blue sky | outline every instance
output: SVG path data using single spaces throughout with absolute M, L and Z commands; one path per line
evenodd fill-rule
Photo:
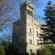
M 42 17 L 44 17 L 44 9 L 45 9 L 46 5 L 48 3 L 48 1 L 51 1 L 52 2 L 55 3 L 55 0 L 39 0 L 37 1 L 37 0 L 33 0 L 36 1 L 36 3 L 37 5 L 34 4 L 34 3 L 31 2 L 31 0 L 27 0 L 30 1 L 31 3 L 34 5 L 34 15 L 38 15 Z M 37 19 L 36 17 L 35 20 L 36 20 L 42 23 L 44 23 L 44 21 L 42 20 L 42 18 L 39 18 Z M 18 4 L 16 5 L 16 9 L 19 10 L 19 4 L 18 3 L 20 2 L 17 0 L 17 2 L 16 3 Z M 22 0 L 22 1 L 20 0 L 23 3 L 25 0 Z M 18 13 L 19 15 L 20 13 Z M 16 0 L 15 0 L 16 1 Z M 17 2 L 18 2 L 18 3 Z
M 38 6 L 35 5 L 33 4 L 34 5 L 34 15 L 38 15 L 42 17 L 44 17 L 44 10 L 47 3 L 48 3 L 48 1 L 52 1 L 53 3 L 55 3 L 55 0 L 39 0 L 38 2 L 36 1 L 36 2 Z M 17 11 L 17 15 L 20 15 L 20 11 L 19 11 L 19 4 L 18 3 L 20 2 L 17 0 L 18 1 L 18 3 L 16 2 L 16 0 L 13 0 L 14 1 L 14 5 L 16 3 L 16 6 L 15 7 Z M 35 18 L 35 20 L 38 20 L 39 22 L 41 22 L 41 23 L 45 23 L 44 20 L 42 20 L 42 18 L 38 18 L 39 19 Z M 9 32 L 7 33 L 7 31 L 5 31 L 3 33 L 6 33 L 9 34 Z M 25 0 L 21 0 L 23 3 Z M 31 2 L 31 0 L 27 0 Z M 15 17 L 13 17 L 15 21 Z M 11 2 L 11 5 L 12 5 L 12 2 Z M 0 34 L 1 37 L 2 34 Z M 10 0 L 11 1 L 11 0 Z M 39 4 L 39 5 L 38 4 Z M 13 6 L 12 6 L 13 7 Z M 18 19 L 18 18 L 17 18 Z M 8 30 L 9 31 L 9 30 Z
M 44 16 L 44 11 L 42 10 L 44 10 L 46 5 L 48 2 L 49 1 L 53 1 L 51 2 L 55 3 L 55 0 L 40 0 L 42 4 L 41 4 L 39 8 L 36 8 L 35 6 L 34 10 L 34 14 L 37 14 L 41 16 Z
M 55 0 L 40 0 L 41 5 L 38 6 L 41 6 L 36 8 L 36 6 L 34 6 L 34 12 L 35 16 L 36 14 L 42 17 L 44 17 L 44 10 L 46 6 L 46 5 L 48 2 L 49 1 L 53 1 L 51 2 L 55 3 Z M 44 21 L 40 19 L 43 19 L 41 18 L 38 20 L 42 23 L 44 23 Z

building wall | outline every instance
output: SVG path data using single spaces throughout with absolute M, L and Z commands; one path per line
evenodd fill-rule
M 40 42 L 39 39 L 40 41 L 39 35 L 41 32 L 41 28 L 40 30 L 41 25 L 38 21 L 34 20 L 34 19 L 33 15 L 34 16 L 33 12 L 34 6 L 29 2 L 28 2 L 23 4 L 19 7 L 21 7 L 20 10 L 21 10 L 20 13 L 20 20 L 15 22 L 13 25 L 13 33 L 12 42 L 15 46 L 15 47 L 19 49 L 19 53 L 25 52 L 25 51 L 30 53 L 31 48 L 32 50 L 32 52 L 36 52 L 40 47 L 41 46 L 37 44 L 37 39 L 39 43 Z M 24 40 L 27 44 L 27 46 L 20 46 L 20 43 L 24 42 L 22 41 Z M 30 31 L 30 27 L 31 29 L 31 33 L 29 33 Z M 38 32 L 38 37 L 36 33 L 36 32 Z M 32 43 L 30 43 L 30 40 L 32 40 Z M 16 35 L 14 37 L 14 32 Z M 23 30 L 23 31 L 22 32 L 22 30 Z
M 27 52 L 30 52 L 30 49 L 32 49 L 32 52 L 36 52 L 40 47 L 41 46 L 37 45 L 37 39 L 40 43 L 39 39 L 40 41 L 39 35 L 41 32 L 41 28 L 40 30 L 41 24 L 40 23 L 29 17 L 27 20 L 27 28 L 26 32 L 27 30 L 26 34 L 26 38 L 27 44 L 28 42 L 27 49 L 26 48 Z M 31 28 L 31 34 L 29 34 L 29 28 Z M 32 40 L 32 44 L 29 43 L 30 38 Z M 36 32 L 38 32 L 38 36 L 36 36 Z M 31 22 L 31 25 L 28 23 Z

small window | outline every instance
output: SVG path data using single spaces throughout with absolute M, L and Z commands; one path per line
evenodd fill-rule
M 38 29 L 38 26 L 36 26 L 36 29 Z
M 32 53 L 32 49 L 30 49 L 30 53 Z
M 29 43 L 32 44 L 32 40 L 29 40 Z
M 36 33 L 36 36 L 38 36 L 38 30 Z
M 33 12 L 27 11 L 27 14 L 31 16 L 33 16 Z
M 37 39 L 37 46 L 39 46 L 39 41 Z
M 32 13 L 30 13 L 30 16 L 32 16 Z
M 29 28 L 29 34 L 31 34 L 31 28 Z
M 22 35 L 24 32 L 24 28 L 22 28 Z

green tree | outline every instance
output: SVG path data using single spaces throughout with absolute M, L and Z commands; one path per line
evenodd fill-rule
M 55 46 L 49 46 L 49 48 L 51 51 L 52 55 L 55 55 Z
M 2 44 L 4 48 L 6 48 L 13 43 L 6 41 L 2 41 Z
M 0 55 L 4 55 L 5 53 L 4 48 L 1 44 L 0 46 Z
M 42 29 L 43 32 L 43 34 L 40 35 L 43 37 L 44 40 L 44 43 L 48 43 L 49 44 L 49 43 L 55 43 L 55 9 L 53 3 L 50 1 L 47 3 L 46 9 L 44 10 L 45 11 L 45 18 L 44 19 L 46 23 L 46 24 L 42 25 L 41 29 Z M 46 40 L 49 40 L 49 41 Z M 49 42 L 49 41 L 51 41 Z
M 6 53 L 6 55 L 17 55 L 17 54 L 14 44 L 13 46 L 12 44 L 8 46 Z
M 5 53 L 6 55 L 8 48 L 12 43 L 11 43 L 7 41 L 2 41 L 2 44 L 0 44 L 4 47 Z
M 39 53 L 36 55 L 52 55 L 51 52 L 50 48 L 49 50 L 49 45 L 44 45 L 40 48 L 42 49 L 39 49 L 37 53 Z

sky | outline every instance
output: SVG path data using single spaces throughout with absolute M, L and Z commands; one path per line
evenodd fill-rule
M 39 16 L 44 17 L 44 11 L 45 7 L 48 2 L 48 1 L 52 1 L 55 5 L 55 0 L 40 0 L 36 1 L 37 5 L 37 6 L 32 3 L 31 0 L 27 0 L 30 1 L 34 6 L 34 15 L 38 15 Z M 18 5 L 19 1 L 17 0 L 18 1 L 14 0 L 13 0 L 15 5 L 16 2 L 15 10 L 16 8 L 17 12 L 16 10 L 18 16 L 19 15 L 20 15 L 19 3 Z M 42 21 L 42 18 L 37 18 L 39 19 L 36 18 L 34 19 L 39 21 L 39 22 L 44 24 L 45 23 L 43 19 Z M 2 32 L 4 33 L 11 34 L 9 32 L 5 31 Z M 22 4 L 25 0 L 21 0 Z M 12 6 L 13 6 L 11 0 L 10 1 Z M 15 21 L 15 17 L 13 17 L 14 19 Z M 0 36 L 2 35 L 1 33 Z M 18 17 L 17 19 L 19 19 Z M 17 2 L 18 2 L 18 3 L 17 4 Z M 11 13 L 10 14 L 11 16 Z M 9 31 L 9 30 L 8 29 L 8 31 Z
M 35 6 L 34 7 L 34 15 L 38 15 L 39 16 L 44 17 L 44 10 L 48 2 L 49 1 L 53 2 L 54 4 L 55 2 L 55 0 L 38 0 L 39 1 L 36 0 L 36 5 L 37 4 L 36 6 L 33 2 L 31 2 L 31 0 L 27 0 L 29 1 Z M 44 24 L 45 22 L 41 19 L 43 18 L 35 18 L 35 20 L 39 21 L 39 22 Z M 17 6 L 17 10 L 19 10 L 19 7 L 18 2 L 16 8 Z M 19 0 L 23 3 L 25 0 L 21 0 L 23 1 Z M 18 0 L 16 1 L 19 2 Z M 19 14 L 19 13 L 18 12 L 18 14 Z M 35 0 L 34 0 L 34 1 L 35 1 Z
M 44 16 L 44 10 L 46 6 L 46 5 L 48 2 L 49 1 L 53 1 L 51 2 L 55 3 L 55 0 L 40 0 L 41 5 L 38 6 L 41 6 L 36 8 L 36 6 L 34 6 L 34 12 L 35 16 L 36 14 L 42 17 L 45 17 Z M 42 18 L 41 19 L 40 17 L 38 21 L 44 24 L 45 23 L 42 19 Z M 36 20 L 37 20 L 37 19 L 36 18 Z

